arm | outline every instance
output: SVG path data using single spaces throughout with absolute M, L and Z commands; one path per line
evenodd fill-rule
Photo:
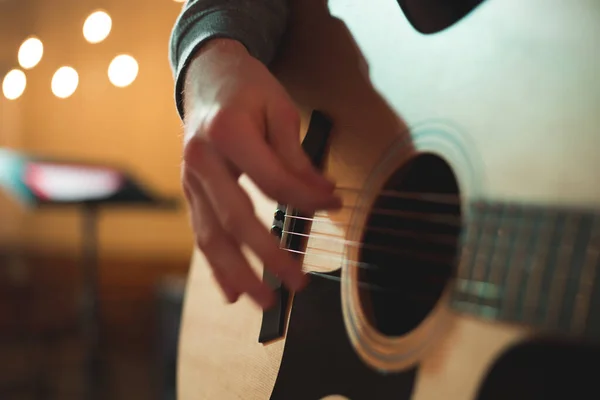
M 184 87 L 185 75 L 188 65 L 200 48 L 208 41 L 215 38 L 224 38 L 233 39 L 243 44 L 250 54 L 266 65 L 271 61 L 285 29 L 289 11 L 288 0 L 188 0 L 178 18 L 172 31 L 170 39 L 169 58 L 175 81 L 175 99 L 179 114 L 183 119 L 183 99 L 182 92 Z

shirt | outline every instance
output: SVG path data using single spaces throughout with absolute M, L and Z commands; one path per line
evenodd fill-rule
M 186 69 L 190 60 L 200 47 L 209 40 L 215 38 L 227 38 L 237 40 L 245 46 L 251 55 L 255 57 L 266 65 L 271 62 L 285 30 L 290 10 L 288 0 L 187 0 L 173 27 L 169 42 L 169 58 L 175 82 L 175 102 L 179 115 L 183 120 L 183 97 L 182 93 Z

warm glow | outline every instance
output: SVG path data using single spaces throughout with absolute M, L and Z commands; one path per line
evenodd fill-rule
M 9 100 L 14 100 L 20 97 L 23 93 L 26 87 L 26 76 L 24 72 L 18 69 L 14 69 L 7 73 L 3 81 L 2 88 L 4 96 Z
M 183 3 L 187 0 L 174 0 L 174 1 L 179 3 Z
M 137 61 L 131 56 L 123 54 L 115 57 L 110 64 L 108 70 L 108 77 L 112 84 L 118 87 L 124 87 L 130 85 L 137 77 L 139 69 Z
M 55 73 L 52 79 L 51 85 L 52 91 L 54 95 L 60 98 L 66 98 L 72 95 L 78 87 L 79 79 L 78 75 L 75 69 L 66 66 L 58 69 Z
M 102 11 L 96 11 L 88 16 L 84 23 L 83 30 L 83 34 L 86 40 L 91 43 L 98 43 L 104 40 L 109 34 L 111 30 L 112 26 L 112 21 L 110 16 L 106 12 Z
M 30 69 L 36 66 L 40 61 L 43 55 L 43 44 L 37 37 L 32 37 L 25 40 L 19 48 L 18 57 L 19 64 L 25 69 Z

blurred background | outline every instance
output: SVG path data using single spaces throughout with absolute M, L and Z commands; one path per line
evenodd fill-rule
M 180 189 L 181 124 L 173 103 L 173 81 L 168 61 L 168 43 L 170 32 L 183 3 L 172 0 L 0 0 L 0 172 L 0 399 L 175 399 L 175 361 L 180 310 L 193 242 Z

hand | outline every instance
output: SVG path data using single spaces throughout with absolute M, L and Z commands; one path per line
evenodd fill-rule
M 288 252 L 279 248 L 279 244 L 255 215 L 250 198 L 237 182 L 241 173 L 245 173 L 269 197 L 279 202 L 307 211 L 340 207 L 342 201 L 333 194 L 334 184 L 324 178 L 313 166 L 301 147 L 299 138 L 300 120 L 298 112 L 285 90 L 263 64 L 248 53 L 244 46 L 234 40 L 216 39 L 206 44 L 190 64 L 187 72 L 184 92 L 185 133 L 182 175 L 183 187 L 190 210 L 192 226 L 197 244 L 209 263 L 215 278 L 229 302 L 235 302 L 241 294 L 247 293 L 260 307 L 267 308 L 273 303 L 273 294 L 268 286 L 255 274 L 241 250 L 241 245 L 247 245 L 263 262 L 266 268 L 277 275 L 290 290 L 299 290 L 304 286 L 306 278 L 298 261 Z

